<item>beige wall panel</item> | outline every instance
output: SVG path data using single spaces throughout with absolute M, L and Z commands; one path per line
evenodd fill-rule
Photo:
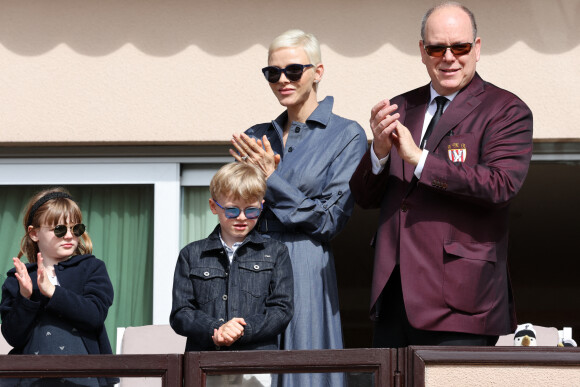
M 504 366 L 428 366 L 425 370 L 425 385 L 429 387 L 478 387 L 499 386 L 506 387 L 537 386 L 557 386 L 562 387 L 571 386 L 577 386 L 580 375 L 580 367 L 565 367 L 517 366 L 513 365 L 508 367 Z
M 320 97 L 335 95 L 335 113 L 358 121 L 367 131 L 370 108 L 379 100 L 425 84 L 428 80 L 418 49 L 420 17 L 433 1 L 363 1 L 337 0 L 281 2 L 277 1 L 109 0 L 94 1 L 74 0 L 0 1 L 0 143 L 189 143 L 193 144 L 222 142 L 253 124 L 275 118 L 282 110 L 259 71 L 266 63 L 267 46 L 273 37 L 289 28 L 297 27 L 315 33 L 322 43 L 326 72 L 320 87 Z M 540 0 L 500 1 L 465 1 L 477 15 L 483 45 L 479 71 L 483 78 L 518 94 L 534 110 L 536 139 L 580 138 L 580 4 L 579 0 L 544 1 Z

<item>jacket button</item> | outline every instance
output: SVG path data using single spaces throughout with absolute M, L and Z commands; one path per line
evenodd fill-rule
M 256 270 L 258 270 L 260 268 L 259 265 L 255 265 L 252 267 Z
M 224 301 L 227 301 L 228 297 L 227 295 L 223 295 L 222 298 Z
M 293 151 L 293 147 L 289 147 L 288 152 L 292 152 Z
M 407 212 L 408 210 L 408 206 L 406 204 L 402 204 L 401 207 L 401 211 L 403 212 Z
M 211 274 L 207 271 L 205 271 L 204 273 L 204 277 L 205 275 L 206 277 L 210 275 Z
M 295 133 L 299 133 L 300 132 L 300 128 L 298 127 L 295 128 Z
M 226 321 L 222 318 L 219 319 L 220 322 L 223 322 Z

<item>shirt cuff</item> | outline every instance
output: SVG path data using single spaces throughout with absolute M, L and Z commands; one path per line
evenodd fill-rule
M 414 174 L 418 179 L 420 179 L 424 165 L 426 161 L 427 156 L 429 152 L 425 149 L 423 149 L 421 157 L 415 169 Z
M 374 141 L 372 142 L 370 149 L 370 153 L 372 169 L 372 174 L 376 175 L 380 174 L 383 170 L 389 158 L 390 154 L 385 157 L 384 158 L 379 160 L 374 151 L 373 147 Z

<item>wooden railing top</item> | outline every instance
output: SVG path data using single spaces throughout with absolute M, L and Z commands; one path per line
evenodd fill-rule
M 398 386 L 424 386 L 425 367 L 440 365 L 501 365 L 580 366 L 580 348 L 534 347 L 410 347 L 401 349 L 360 349 L 292 351 L 252 351 L 190 352 L 183 354 L 136 355 L 0 355 L 0 378 L 50 377 L 159 377 L 164 387 L 181 387 L 204 386 L 206 375 L 223 374 L 329 372 L 349 372 L 372 373 L 375 387 Z

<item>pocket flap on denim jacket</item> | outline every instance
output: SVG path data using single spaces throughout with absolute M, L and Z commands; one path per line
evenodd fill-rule
M 246 261 L 244 262 L 239 262 L 239 267 L 242 269 L 258 272 L 267 270 L 271 270 L 275 267 L 273 262 L 265 261 Z
M 190 271 L 190 277 L 192 276 L 197 277 L 203 279 L 208 279 L 225 277 L 225 271 L 222 269 L 211 267 L 195 267 L 197 268 L 192 268 Z

